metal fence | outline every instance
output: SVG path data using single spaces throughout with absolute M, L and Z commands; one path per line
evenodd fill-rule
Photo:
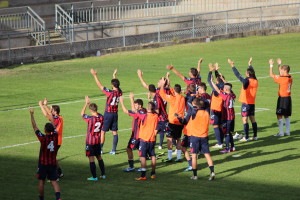
M 0 9 L 0 30 L 1 34 L 10 33 L 8 32 L 17 31 L 24 31 L 24 30 L 28 31 L 30 35 L 34 38 L 38 46 L 39 45 L 45 45 L 45 39 L 46 41 L 44 30 L 45 32 L 45 24 L 44 20 L 39 17 L 30 7 L 20 7 L 16 8 L 10 8 Z
M 97 50 L 119 47 L 169 41 L 175 41 L 180 39 L 184 39 L 200 37 L 210 37 L 210 36 L 244 32 L 262 29 L 270 29 L 282 27 L 286 27 L 300 25 L 300 4 L 287 4 L 285 5 L 253 8 L 228 11 L 215 12 L 200 14 L 185 15 L 173 17 L 126 21 L 120 22 L 112 22 L 99 24 L 74 27 L 74 42 L 67 42 L 59 44 L 54 44 L 49 40 L 47 45 L 38 47 L 0 50 L 0 60 L 19 60 L 23 58 L 38 58 L 40 57 L 70 55 L 79 53 L 90 52 L 96 53 Z M 66 31 L 65 28 L 60 31 Z

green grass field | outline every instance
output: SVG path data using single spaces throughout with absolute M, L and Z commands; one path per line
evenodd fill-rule
M 34 106 L 38 127 L 42 128 L 47 121 L 37 106 L 39 100 L 47 97 L 50 104 L 59 104 L 65 121 L 63 145 L 59 152 L 58 158 L 65 176 L 60 182 L 62 196 L 63 200 L 110 199 L 198 199 L 299 199 L 300 179 L 299 171 L 300 161 L 300 133 L 299 129 L 300 111 L 300 91 L 299 87 L 300 69 L 299 63 L 300 41 L 300 34 L 285 34 L 273 36 L 244 38 L 206 43 L 199 43 L 187 44 L 162 48 L 120 53 L 98 57 L 78 59 L 47 63 L 17 66 L 13 68 L 0 70 L 0 158 L 1 164 L 0 189 L 0 199 L 38 199 L 37 181 L 35 177 L 39 150 L 39 144 L 32 130 L 27 106 Z M 236 142 L 237 151 L 233 153 L 222 155 L 217 150 L 211 149 L 215 164 L 216 180 L 212 182 L 207 181 L 209 170 L 203 156 L 198 160 L 200 171 L 198 172 L 199 180 L 195 181 L 190 180 L 191 172 L 183 172 L 187 162 L 167 165 L 158 160 L 157 169 L 157 179 L 138 182 L 133 179 L 139 176 L 139 172 L 123 173 L 121 170 L 127 167 L 127 155 L 125 149 L 130 136 L 131 118 L 119 111 L 119 137 L 118 154 L 114 156 L 107 154 L 112 145 L 112 133 L 107 133 L 104 158 L 108 178 L 104 181 L 92 182 L 87 182 L 85 178 L 90 177 L 88 160 L 85 156 L 85 140 L 86 124 L 81 118 L 80 113 L 83 105 L 85 95 L 91 96 L 93 102 L 98 103 L 100 113 L 104 112 L 105 97 L 97 87 L 90 73 L 90 68 L 95 68 L 98 72 L 98 76 L 104 85 L 110 87 L 113 69 L 118 68 L 118 75 L 124 95 L 128 96 L 129 92 L 135 92 L 137 98 L 147 98 L 146 91 L 141 85 L 136 73 L 137 69 L 142 69 L 144 73 L 144 78 L 147 83 L 157 83 L 158 79 L 168 71 L 164 68 L 168 64 L 172 64 L 186 76 L 190 67 L 196 67 L 199 58 L 204 57 L 201 72 L 202 80 L 206 82 L 208 71 L 208 62 L 219 62 L 223 75 L 233 83 L 233 89 L 238 96 L 240 92 L 241 84 L 237 80 L 227 62 L 227 58 L 233 59 L 239 71 L 244 76 L 248 60 L 252 55 L 253 65 L 259 78 L 259 88 L 256 104 L 256 118 L 259 128 L 259 141 L 243 143 Z M 278 132 L 275 111 L 278 87 L 269 76 L 268 58 L 282 58 L 284 64 L 289 64 L 294 81 L 292 90 L 293 106 L 293 114 L 291 118 L 291 136 L 278 138 L 272 136 Z M 53 188 L 46 182 L 45 199 L 54 199 Z M 241 117 L 237 114 L 236 123 L 236 131 L 242 133 Z M 171 72 L 171 80 L 172 86 L 176 83 L 185 84 Z M 216 144 L 212 128 L 210 128 L 210 144 Z M 235 102 L 236 112 L 240 111 L 240 102 Z M 139 167 L 137 152 L 135 152 L 135 166 Z M 125 97 L 125 101 L 129 106 L 129 99 Z M 232 155 L 241 155 L 233 158 Z

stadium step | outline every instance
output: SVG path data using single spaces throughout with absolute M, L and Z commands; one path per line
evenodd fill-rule
M 47 32 L 46 37 L 46 44 L 49 44 L 49 40 L 50 40 L 50 44 L 60 43 L 68 41 L 61 35 L 61 34 L 53 30 L 52 30 L 48 32 L 50 33 L 48 34 Z M 49 37 L 50 34 L 50 39 Z

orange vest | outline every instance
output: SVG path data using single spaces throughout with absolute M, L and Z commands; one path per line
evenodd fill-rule
M 156 138 L 156 129 L 158 121 L 158 114 L 154 113 L 147 113 L 147 115 L 143 123 L 142 121 L 140 125 L 139 138 L 147 142 L 154 142 Z
M 239 100 L 242 103 L 251 104 L 255 104 L 256 95 L 258 86 L 258 81 L 255 79 L 251 78 L 247 80 L 249 80 L 249 84 L 246 90 L 245 88 L 244 90 L 243 86 L 242 86 L 240 95 Z
M 220 111 L 222 110 L 222 106 L 223 100 L 221 96 L 219 95 L 216 97 L 213 93 L 211 96 L 211 103 L 210 108 L 213 110 L 221 112 Z
M 191 117 L 187 125 L 188 136 L 189 135 L 199 137 L 208 137 L 208 136 L 210 117 L 209 113 L 205 110 L 198 110 L 194 119 Z

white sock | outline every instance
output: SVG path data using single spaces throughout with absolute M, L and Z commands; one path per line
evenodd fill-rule
M 286 133 L 289 134 L 290 134 L 290 118 L 285 118 L 286 128 Z
M 279 134 L 281 135 L 285 134 L 283 132 L 283 121 L 281 118 L 279 121 L 278 119 L 279 130 Z
M 172 150 L 168 150 L 168 159 L 171 160 L 172 158 L 172 153 L 173 151 Z
M 177 150 L 177 159 L 181 159 L 181 150 Z

